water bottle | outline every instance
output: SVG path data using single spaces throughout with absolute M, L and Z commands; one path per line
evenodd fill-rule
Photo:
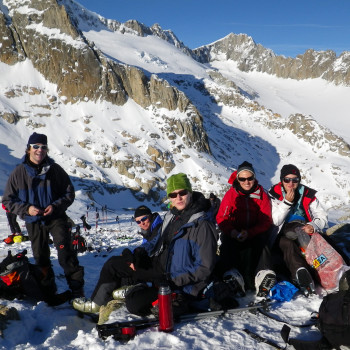
M 172 305 L 172 299 L 171 290 L 169 286 L 167 285 L 162 285 L 159 287 L 158 296 L 159 318 L 159 330 L 162 331 L 166 332 L 170 332 L 173 330 L 174 326 L 173 314 Z
M 301 227 L 297 227 L 295 230 L 295 231 L 297 234 L 297 241 L 298 239 L 299 246 L 303 254 L 305 254 L 305 251 L 310 241 L 310 237 Z

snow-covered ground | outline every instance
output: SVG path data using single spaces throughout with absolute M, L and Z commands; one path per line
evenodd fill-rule
M 43 302 L 35 303 L 25 300 L 1 300 L 1 304 L 16 307 L 20 316 L 20 321 L 11 321 L 4 333 L 4 338 L 0 340 L 1 349 L 94 349 L 113 349 L 120 345 L 124 349 L 199 349 L 203 350 L 216 349 L 270 349 L 270 345 L 258 343 L 243 331 L 247 328 L 276 342 L 283 348 L 284 344 L 280 334 L 283 323 L 272 320 L 260 314 L 254 314 L 247 312 L 177 324 L 172 333 L 162 333 L 155 328 L 139 331 L 136 337 L 123 345 L 111 337 L 106 340 L 99 339 L 95 324 L 87 317 L 80 319 L 68 303 L 55 308 L 49 307 Z M 80 263 L 85 267 L 85 296 L 90 296 L 97 281 L 101 267 L 110 256 L 120 254 L 125 247 L 133 248 L 139 245 L 142 239 L 137 233 L 138 227 L 131 219 L 134 209 L 139 203 L 135 202 L 128 210 L 109 210 L 106 222 L 98 204 L 88 210 L 88 221 L 93 228 L 88 232 L 81 231 L 91 246 L 102 251 L 98 254 L 96 250 L 79 254 Z M 281 319 L 296 323 L 308 322 L 312 312 L 317 311 L 325 291 L 318 287 L 318 294 L 308 298 L 298 295 L 292 300 L 272 307 L 271 311 Z M 86 211 L 90 202 L 78 194 L 78 198 L 67 212 L 76 224 L 82 224 L 80 218 Z M 58 264 L 56 250 L 52 247 L 51 252 L 59 293 L 67 289 L 63 271 Z M 31 263 L 33 260 L 29 241 L 9 246 L 1 241 L 0 246 L 1 261 L 10 249 L 15 253 L 27 248 Z M 305 329 L 293 328 L 291 335 L 309 339 L 317 338 L 319 332 L 314 327 Z M 112 313 L 109 322 L 132 318 L 123 307 Z M 6 238 L 9 231 L 4 210 L 0 214 L 0 239 Z M 238 301 L 243 307 L 255 298 L 251 293 Z M 102 203 L 109 208 L 124 199 L 116 194 L 114 203 Z M 97 207 L 100 217 L 97 231 L 95 225 L 96 209 Z M 109 254 L 105 253 L 110 246 L 112 250 Z M 119 224 L 115 219 L 119 215 Z M 22 226 L 23 221 L 19 220 Z

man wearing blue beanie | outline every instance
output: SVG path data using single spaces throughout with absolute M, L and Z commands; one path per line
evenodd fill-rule
M 8 179 L 3 198 L 3 203 L 11 212 L 20 216 L 25 222 L 32 248 L 35 261 L 42 271 L 41 287 L 46 301 L 49 305 L 58 305 L 73 296 L 83 296 L 84 274 L 84 268 L 80 266 L 76 255 L 71 248 L 70 239 L 70 229 L 67 216 L 65 212 L 74 201 L 75 193 L 73 185 L 68 175 L 48 154 L 47 136 L 34 132 L 28 139 L 26 151 L 21 163 L 14 170 Z M 50 260 L 49 233 L 51 234 L 58 253 L 58 260 L 64 271 L 67 282 L 72 292 L 64 294 L 65 298 L 56 294 L 57 290 L 54 273 Z

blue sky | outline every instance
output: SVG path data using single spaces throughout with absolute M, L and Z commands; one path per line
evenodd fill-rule
M 303 54 L 307 49 L 311 48 L 317 51 L 331 49 L 338 55 L 344 51 L 350 51 L 350 0 L 252 0 L 248 1 L 224 0 L 122 0 L 75 0 L 87 8 L 105 17 L 123 22 L 133 18 L 149 26 L 158 22 L 163 29 L 171 29 L 180 40 L 190 48 L 194 48 L 211 43 L 222 38 L 232 32 L 237 34 L 244 33 L 252 37 L 255 42 L 273 50 L 276 54 L 294 57 L 299 54 Z

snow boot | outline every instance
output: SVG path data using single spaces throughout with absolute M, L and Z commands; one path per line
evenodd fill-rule
M 15 236 L 15 234 L 13 234 L 9 235 L 6 239 L 2 240 L 7 244 L 12 244 L 14 243 L 13 239 Z
M 296 272 L 296 283 L 299 288 L 303 294 L 307 297 L 312 294 L 316 294 L 314 282 L 309 272 L 305 267 L 300 267 Z
M 125 305 L 123 301 L 119 300 L 112 300 L 108 302 L 107 305 L 102 305 L 99 310 L 99 314 L 98 325 L 100 325 L 106 323 L 109 319 L 110 314 L 114 311 L 118 310 L 120 308 Z
M 276 274 L 271 270 L 260 270 L 255 277 L 255 286 L 258 298 L 259 297 L 261 297 L 266 298 L 268 295 L 271 289 L 276 283 Z
M 234 296 L 241 297 L 245 297 L 244 280 L 242 276 L 237 269 L 234 268 L 230 270 L 225 272 L 223 276 L 223 281 L 228 284 L 231 288 L 233 292 Z
M 125 285 L 113 291 L 113 299 L 118 300 L 125 300 L 125 296 L 128 291 L 135 286 L 133 285 Z
M 73 300 L 72 305 L 74 309 L 80 312 L 85 313 L 99 313 L 100 307 L 100 306 L 95 303 L 90 299 L 83 297 L 81 298 L 77 298 Z

